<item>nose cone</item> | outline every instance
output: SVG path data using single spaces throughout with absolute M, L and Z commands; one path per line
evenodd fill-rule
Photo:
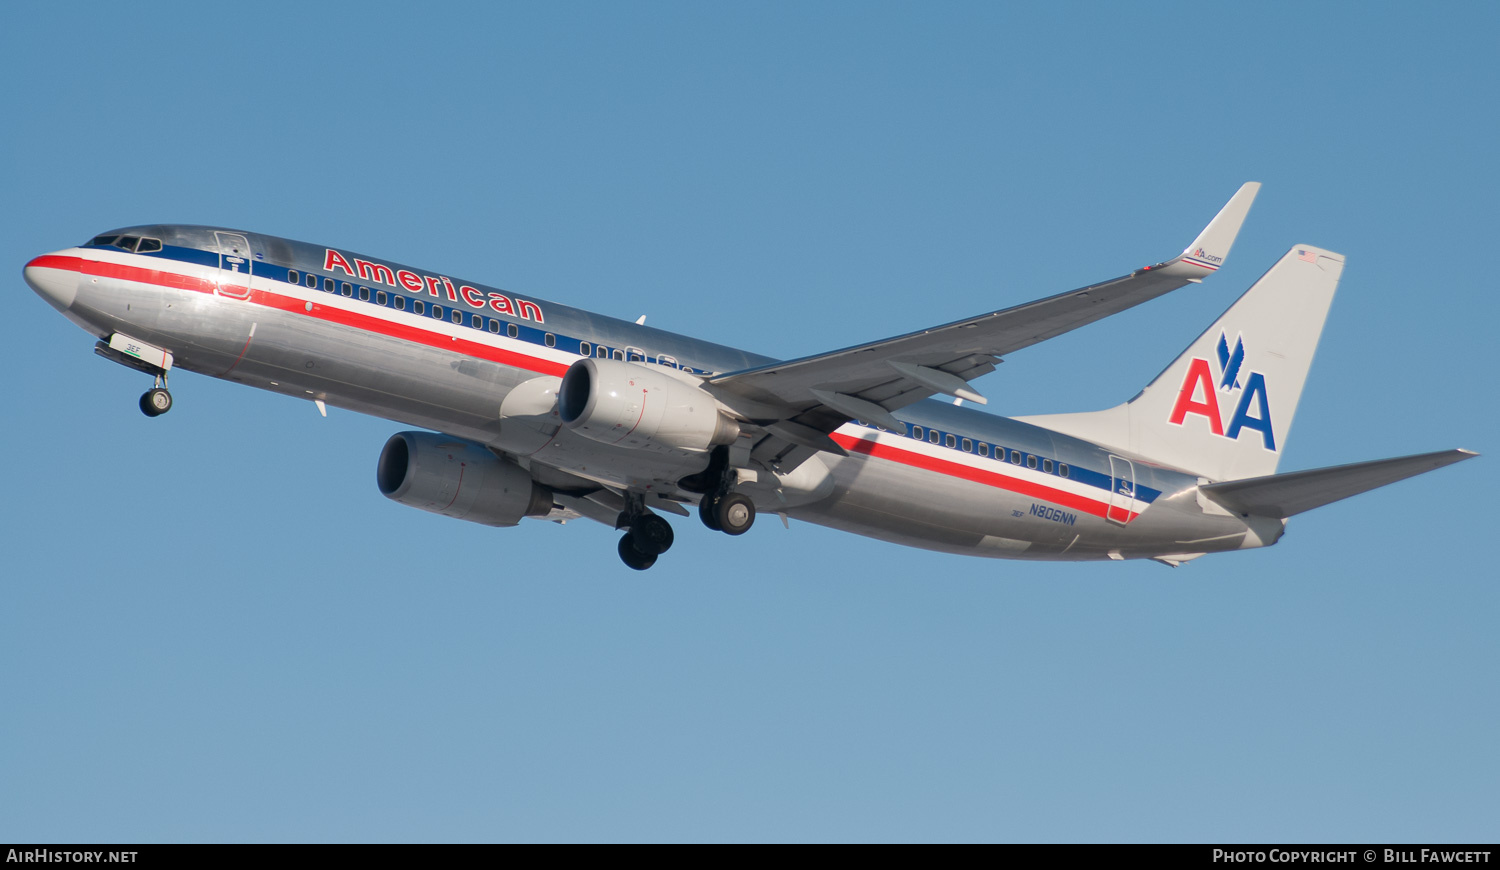
M 44 255 L 34 259 L 25 266 L 24 278 L 34 291 L 60 312 L 66 312 L 75 300 L 81 273 L 73 268 L 67 268 L 69 264 L 65 258 L 53 255 Z

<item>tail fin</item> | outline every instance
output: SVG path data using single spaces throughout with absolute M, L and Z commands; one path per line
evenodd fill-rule
M 1342 255 L 1300 244 L 1290 250 L 1142 392 L 1125 404 L 1100 412 L 1026 417 L 1024 421 L 1109 446 L 1221 481 L 1275 473 L 1344 262 Z

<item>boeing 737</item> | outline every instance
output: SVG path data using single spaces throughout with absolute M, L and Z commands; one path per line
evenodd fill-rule
M 528 517 L 561 522 L 584 517 L 623 531 L 617 553 L 629 568 L 648 569 L 672 544 L 675 533 L 663 514 L 698 515 L 708 529 L 740 536 L 767 512 L 905 545 L 976 556 L 1048 560 L 1152 559 L 1173 566 L 1209 553 L 1274 545 L 1295 514 L 1477 455 L 1455 449 L 1285 474 L 1276 470 L 1344 261 L 1341 254 L 1296 244 L 1152 382 L 1125 404 L 1101 411 L 1008 419 L 960 405 L 986 403 L 972 383 L 1010 354 L 1207 278 L 1224 263 L 1260 185 L 1248 182 L 1179 256 L 1084 288 L 879 341 L 791 360 L 777 360 L 338 248 L 211 226 L 151 225 L 114 230 L 27 263 L 24 280 L 52 306 L 97 339 L 95 353 L 154 378 L 139 407 L 153 418 L 172 409 L 167 377 L 178 368 L 367 414 L 423 429 L 393 434 L 377 460 L 379 491 L 401 504 L 471 522 L 507 528 Z

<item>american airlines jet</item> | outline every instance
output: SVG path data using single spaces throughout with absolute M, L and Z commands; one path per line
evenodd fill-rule
M 1088 287 L 863 345 L 791 360 L 777 360 L 354 252 L 236 230 L 157 224 L 114 230 L 27 263 L 24 279 L 48 303 L 97 339 L 95 353 L 155 378 L 139 407 L 153 418 L 172 409 L 168 375 L 178 368 L 359 412 L 422 428 L 392 435 L 378 458 L 375 477 L 381 493 L 402 504 L 470 522 L 506 527 L 530 517 L 561 522 L 584 517 L 623 531 L 617 551 L 627 567 L 646 570 L 671 546 L 675 533 L 663 514 L 697 515 L 710 530 L 740 536 L 765 512 L 916 547 L 996 558 L 1063 560 L 1153 559 L 1173 566 L 1208 553 L 1274 545 L 1295 514 L 1476 455 L 1459 449 L 1282 474 L 1277 467 L 1345 258 L 1327 250 L 1297 244 L 1138 395 L 1117 407 L 1094 412 L 1008 419 L 960 405 L 986 403 L 971 383 L 1015 352 L 1204 279 L 1223 265 L 1260 185 L 1246 183 L 1181 255 Z

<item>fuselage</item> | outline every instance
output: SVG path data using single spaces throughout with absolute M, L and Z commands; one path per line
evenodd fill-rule
M 178 368 L 425 428 L 505 451 L 543 482 L 589 481 L 624 490 L 655 490 L 681 499 L 674 482 L 703 468 L 681 458 L 558 437 L 530 452 L 506 450 L 500 408 L 513 389 L 539 378 L 560 378 L 581 357 L 612 359 L 704 376 L 772 363 L 771 358 L 349 251 L 236 230 L 155 224 L 111 231 L 86 244 L 38 257 L 25 270 L 32 287 L 79 326 L 102 339 L 121 334 L 170 350 Z M 1198 475 L 1019 421 L 927 399 L 898 411 L 902 433 L 851 420 L 831 436 L 849 455 L 819 454 L 816 479 L 778 481 L 756 495 L 757 508 L 912 547 L 991 557 L 1064 560 L 1158 558 L 1171 563 L 1208 552 L 1265 546 L 1281 537 L 1282 521 L 1233 515 L 1200 497 Z

